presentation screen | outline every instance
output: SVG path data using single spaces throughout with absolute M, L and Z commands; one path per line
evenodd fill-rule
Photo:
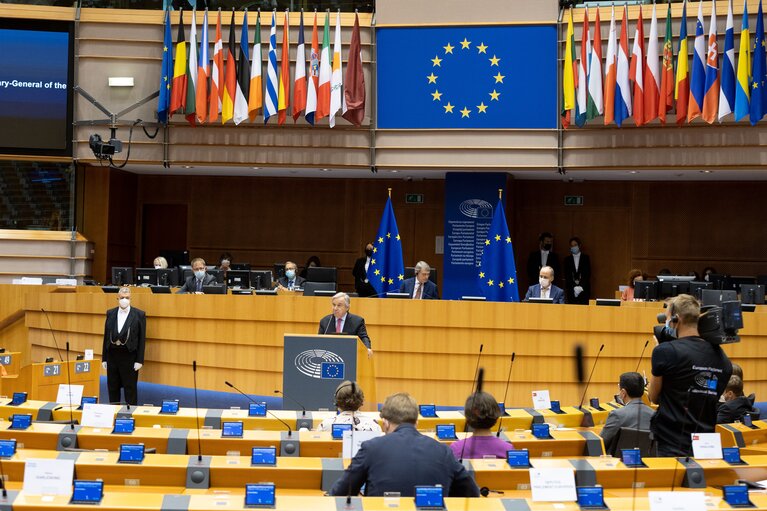
M 0 151 L 5 154 L 28 154 L 58 156 L 71 156 L 72 125 L 73 29 L 72 22 L 20 20 L 0 20 L 0 46 L 3 50 L 3 64 L 0 68 Z

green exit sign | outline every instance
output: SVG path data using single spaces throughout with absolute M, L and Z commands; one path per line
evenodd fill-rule
M 583 196 L 574 196 L 566 195 L 564 198 L 564 205 L 569 206 L 582 206 L 584 202 L 584 200 Z
M 410 194 L 406 194 L 406 203 L 409 204 L 423 204 L 424 202 L 424 196 L 423 194 L 415 193 L 408 193 Z

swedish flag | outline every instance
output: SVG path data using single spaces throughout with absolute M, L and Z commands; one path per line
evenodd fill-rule
M 374 248 L 367 274 L 370 283 L 379 295 L 389 292 L 397 292 L 404 278 L 404 267 L 402 253 L 401 241 L 390 196 L 384 210 L 376 238 L 373 243 Z
M 478 284 L 484 295 L 489 301 L 519 301 L 519 295 L 513 247 L 506 220 L 502 201 L 499 199 L 487 237 L 481 259 L 480 266 L 477 270 L 478 276 Z

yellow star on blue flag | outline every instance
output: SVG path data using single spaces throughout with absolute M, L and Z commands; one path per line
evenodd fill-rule
M 486 241 L 480 263 L 482 270 L 479 274 L 478 285 L 488 300 L 493 301 L 519 301 L 519 294 L 516 276 L 516 269 L 513 249 L 503 206 L 500 199 L 494 211 L 492 222 L 488 234 L 488 238 L 496 241 L 492 243 Z
M 402 252 L 401 240 L 396 221 L 390 196 L 386 203 L 374 244 L 374 250 L 376 254 L 376 265 L 370 264 L 368 271 L 368 279 L 378 295 L 383 296 L 388 292 L 397 292 L 400 286 L 399 277 L 404 274 L 404 266 Z

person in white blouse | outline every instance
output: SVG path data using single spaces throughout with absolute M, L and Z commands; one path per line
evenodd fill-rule
M 324 419 L 317 428 L 318 431 L 332 431 L 332 424 L 352 424 L 354 431 L 371 431 L 382 432 L 380 425 L 372 418 L 359 412 L 359 410 L 364 403 L 364 394 L 361 388 L 353 381 L 345 380 L 337 388 L 334 395 L 334 400 L 339 413 L 335 416 Z

